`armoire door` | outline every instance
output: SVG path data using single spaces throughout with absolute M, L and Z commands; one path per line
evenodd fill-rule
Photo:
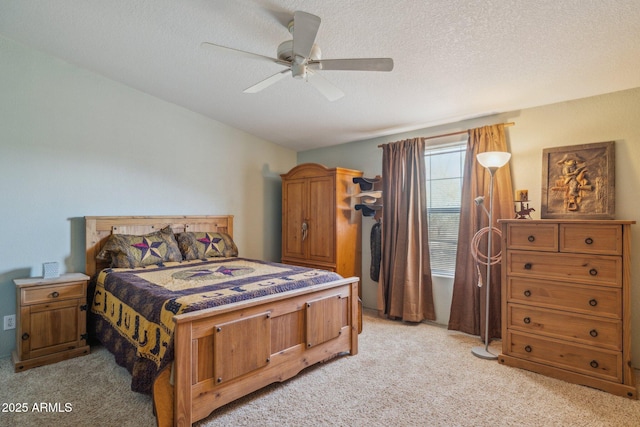
M 305 179 L 291 179 L 283 182 L 283 211 L 282 258 L 295 258 L 306 259 L 305 243 L 304 241 L 308 231 L 303 229 L 303 225 L 308 203 L 308 181 Z
M 310 261 L 334 263 L 335 261 L 335 178 L 333 175 L 309 178 L 308 201 L 309 209 L 305 219 L 307 224 L 308 230 L 306 241 L 308 249 L 308 258 Z

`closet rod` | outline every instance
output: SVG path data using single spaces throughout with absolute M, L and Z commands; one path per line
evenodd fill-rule
M 466 129 L 468 130 L 454 132 L 450 133 L 437 135 L 433 136 L 425 137 L 422 139 L 426 140 L 439 138 L 456 135 L 468 133 L 471 129 Z M 504 127 L 508 127 L 516 125 L 515 124 L 515 122 L 507 122 L 509 123 L 504 123 Z M 378 148 L 382 148 L 385 144 L 380 144 L 379 146 L 378 144 Z

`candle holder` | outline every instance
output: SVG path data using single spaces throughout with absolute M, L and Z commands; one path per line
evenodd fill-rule
M 524 189 L 525 190 L 517 190 L 515 194 L 515 198 L 514 202 L 517 204 L 519 203 L 520 208 L 518 211 L 517 205 L 513 208 L 516 214 L 515 219 L 532 219 L 530 215 L 531 211 L 532 212 L 536 210 L 533 208 L 529 208 L 528 201 L 529 203 L 528 194 L 528 190 Z
M 532 207 L 529 207 L 528 201 L 530 200 L 515 200 L 516 206 L 514 210 L 516 214 L 515 219 L 532 219 L 530 214 L 536 210 Z M 517 205 L 519 202 L 519 211 Z

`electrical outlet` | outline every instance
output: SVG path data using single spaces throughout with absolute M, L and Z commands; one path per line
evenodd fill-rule
M 6 315 L 8 316 L 4 316 L 4 330 L 8 330 L 15 329 L 16 325 L 16 320 L 15 315 Z

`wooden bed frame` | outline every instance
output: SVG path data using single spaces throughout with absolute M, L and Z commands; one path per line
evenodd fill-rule
M 311 287 L 175 316 L 176 327 L 174 332 L 175 358 L 173 366 L 160 373 L 153 386 L 154 411 L 159 426 L 178 426 L 189 425 L 210 415 L 215 409 L 272 383 L 284 381 L 295 376 L 306 367 L 346 353 L 354 355 L 358 352 L 358 277 L 353 277 Z M 86 274 L 92 276 L 105 266 L 95 259 L 109 234 L 146 234 L 170 225 L 175 233 L 186 231 L 221 231 L 233 236 L 233 216 L 86 216 Z

